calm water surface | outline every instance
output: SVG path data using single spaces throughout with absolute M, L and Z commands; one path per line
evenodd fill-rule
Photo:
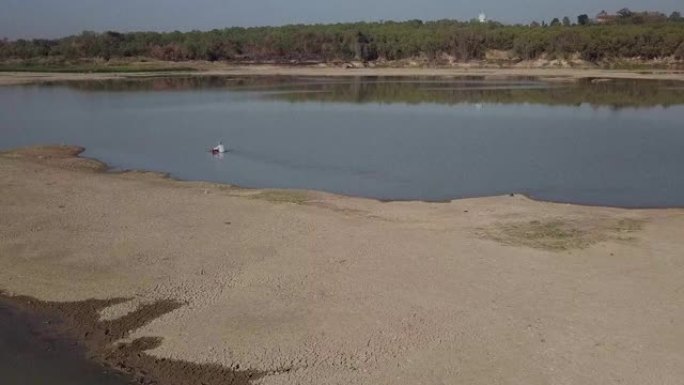
M 87 148 L 85 155 L 103 160 L 115 168 L 161 170 L 181 179 L 223 182 L 248 187 L 303 188 L 392 200 L 436 200 L 522 192 L 538 199 L 577 203 L 634 207 L 684 206 L 684 84 L 642 81 L 568 84 L 548 83 L 532 79 L 492 80 L 477 78 L 434 79 L 353 78 L 333 79 L 298 78 L 166 78 L 141 81 L 91 82 L 43 86 L 0 87 L 0 149 L 36 144 L 76 144 Z M 219 140 L 226 142 L 231 152 L 219 159 L 206 151 Z

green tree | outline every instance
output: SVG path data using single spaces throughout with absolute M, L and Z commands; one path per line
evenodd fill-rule
M 682 42 L 676 50 L 675 49 L 674 55 L 676 59 L 680 60 L 684 60 L 684 42 Z
M 559 19 L 557 18 L 555 18 L 551 21 L 550 26 L 554 27 L 555 26 L 560 26 L 561 24 Z
M 663 15 L 637 13 L 623 23 L 577 28 L 558 28 L 541 29 L 539 23 L 533 22 L 529 26 L 460 22 L 455 20 L 358 23 L 345 23 L 322 25 L 293 25 L 277 27 L 229 28 L 204 32 L 199 31 L 159 33 L 155 32 L 103 33 L 88 32 L 60 39 L 0 40 L 0 61 L 41 59 L 55 61 L 101 58 L 150 57 L 166 60 L 222 60 L 236 62 L 274 62 L 307 61 L 374 60 L 378 58 L 397 60 L 421 56 L 437 61 L 446 54 L 463 61 L 483 58 L 486 50 L 513 50 L 522 58 L 536 58 L 543 54 L 567 56 L 578 53 L 585 59 L 595 62 L 608 58 L 615 58 L 684 56 L 684 22 L 662 22 L 667 18 Z M 590 24 L 588 15 L 579 15 L 578 22 L 583 25 Z M 555 19 L 550 23 L 554 26 L 571 24 L 564 17 L 562 23 Z M 668 19 L 676 20 L 682 17 L 675 13 Z M 642 24 L 635 23 L 640 15 Z
M 682 21 L 682 17 L 680 12 L 676 11 L 673 11 L 670 15 L 668 19 L 670 21 L 679 22 L 677 21 Z
M 568 16 L 564 16 L 566 17 L 563 17 L 562 22 L 563 26 L 570 26 L 571 24 L 571 22 Z
M 618 11 L 617 14 L 619 16 L 622 18 L 628 18 L 634 15 L 634 14 L 630 9 L 625 7 Z

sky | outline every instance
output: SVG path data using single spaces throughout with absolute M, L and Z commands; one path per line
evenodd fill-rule
M 568 16 L 575 21 L 578 14 L 586 13 L 592 16 L 603 9 L 614 11 L 626 7 L 635 10 L 657 10 L 668 14 L 675 10 L 684 11 L 684 0 L 477 0 L 227 0 L 0 0 L 0 38 L 57 38 L 86 30 L 102 32 L 107 30 L 126 31 L 173 31 L 206 30 L 236 26 L 279 25 L 297 23 L 317 23 L 415 19 L 430 20 L 447 18 L 451 19 L 468 20 L 483 12 L 491 19 L 507 23 L 526 23 Z

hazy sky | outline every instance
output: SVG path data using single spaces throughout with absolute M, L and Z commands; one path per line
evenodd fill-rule
M 137 30 L 154 30 L 159 31 L 221 28 L 231 26 L 277 25 L 295 23 L 390 20 L 455 18 L 463 20 L 474 18 L 482 10 L 491 19 L 506 22 L 523 22 L 547 20 L 568 15 L 573 21 L 580 12 L 593 15 L 602 9 L 614 11 L 626 6 L 633 10 L 657 10 L 669 13 L 674 10 L 684 11 L 684 0 L 479 0 L 309 0 L 0 0 L 0 37 L 16 38 L 59 37 L 87 30 L 99 31 L 110 30 L 126 31 Z

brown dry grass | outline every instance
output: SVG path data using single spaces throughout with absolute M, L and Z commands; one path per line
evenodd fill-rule
M 481 235 L 504 244 L 514 246 L 523 246 L 554 251 L 561 251 L 586 248 L 596 243 L 610 239 L 625 241 L 633 241 L 637 239 L 634 235 L 625 236 L 625 234 L 634 234 L 643 228 L 644 221 L 628 218 L 614 220 L 572 220 L 552 219 L 534 220 L 522 222 L 499 223 L 491 227 L 481 230 Z
M 310 199 L 308 194 L 304 191 L 292 190 L 265 190 L 257 192 L 257 193 L 249 196 L 253 199 L 258 199 L 267 201 L 275 203 L 288 203 L 301 204 L 305 203 Z

